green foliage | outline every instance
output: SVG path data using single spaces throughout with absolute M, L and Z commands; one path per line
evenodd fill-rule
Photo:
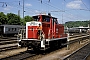
M 25 25 L 27 21 L 28 22 L 34 20 L 33 18 L 29 16 L 24 16 L 26 17 L 22 18 L 19 16 L 15 14 L 11 13 L 7 13 L 7 15 L 6 15 L 2 12 L 0 12 L 0 24 L 5 24 L 18 25 Z
M 23 21 L 22 21 L 25 26 L 26 22 L 33 21 L 34 19 L 33 18 L 29 16 L 25 16 L 23 20 L 22 18 Z
M 75 27 L 84 26 L 85 27 L 89 26 L 87 25 L 90 24 L 90 20 L 88 21 L 70 21 L 65 23 L 65 28 L 66 26 L 70 28 Z
M 24 19 L 26 22 L 32 21 L 33 19 L 33 18 L 29 16 L 25 16 Z
M 7 22 L 7 16 L 2 12 L 0 12 L 0 24 L 7 24 L 8 20 Z
M 14 25 L 12 24 L 16 25 L 20 25 L 20 17 L 17 15 L 12 13 L 8 13 L 7 15 L 8 19 L 8 24 Z

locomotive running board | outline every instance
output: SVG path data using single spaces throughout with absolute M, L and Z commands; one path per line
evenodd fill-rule
M 34 39 L 20 39 L 23 40 L 31 40 L 40 41 L 42 40 Z
M 67 39 L 67 37 L 62 37 L 64 38 L 58 38 L 50 39 L 46 39 L 46 41 L 50 41 L 62 39 Z

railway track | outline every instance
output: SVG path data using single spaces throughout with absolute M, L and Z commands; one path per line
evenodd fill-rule
M 0 52 L 10 50 L 17 49 L 18 47 L 18 42 L 16 38 L 14 37 L 9 38 L 11 37 L 3 37 L 1 38 L 0 39 Z
M 0 37 L 0 41 L 6 41 L 13 40 L 17 40 L 17 38 L 15 37 Z
M 0 52 L 9 50 L 18 49 L 19 48 L 17 42 L 16 44 L 12 44 L 0 45 Z
M 7 57 L 3 58 L 3 60 L 15 60 L 13 59 L 18 60 L 20 60 L 25 59 L 29 57 L 35 56 L 37 54 L 32 54 L 29 52 L 30 53 L 26 52 L 22 52 L 22 53 L 17 54 Z M 0 48 L 0 51 L 5 51 L 9 50 L 18 49 L 17 47 L 17 43 L 16 45 L 11 45 L 7 47 L 5 47 L 1 46 L 4 48 Z M 87 36 L 83 35 L 78 36 L 81 37 L 79 36 L 84 36 L 82 37 L 78 39 L 78 38 L 75 40 L 74 39 L 68 42 L 67 44 L 71 44 L 75 42 L 76 42 L 80 41 L 78 40 L 85 37 L 88 37 L 88 34 Z M 72 35 L 75 36 L 72 38 L 76 38 L 76 35 Z M 15 40 L 14 39 L 10 40 L 9 38 L 9 41 Z M 7 39 L 4 41 L 8 41 Z M 2 41 L 3 41 L 3 40 L 2 39 Z M 0 42 L 1 42 L 1 41 L 0 40 Z M 13 44 L 13 43 L 12 42 L 12 44 Z M 14 44 L 15 44 L 15 43 L 14 42 Z M 5 43 L 5 45 L 6 45 L 6 44 Z
M 37 54 L 26 52 L 27 51 L 23 52 L 22 52 L 16 55 L 11 56 L 4 58 L 1 59 L 3 60 L 21 60 L 31 57 L 35 56 Z
M 89 52 L 85 59 L 83 60 L 90 60 L 90 52 Z
M 86 60 L 86 57 L 89 55 L 90 51 L 90 43 L 82 47 L 76 51 L 75 51 L 71 54 L 63 59 L 64 60 Z
M 72 38 L 84 36 L 88 35 L 90 34 L 69 34 L 69 38 L 71 39 Z
M 90 38 L 90 35 L 86 34 L 81 34 L 77 35 L 69 36 L 69 40 L 67 44 L 71 44 L 75 42 L 77 42 L 81 43 L 79 42 Z
M 16 38 L 13 38 L 13 37 L 10 38 L 10 37 L 3 37 L 3 38 L 0 38 L 0 54 L 1 56 L 0 56 L 0 60 L 3 60 L 4 59 L 4 60 L 17 60 L 17 59 L 20 60 L 20 59 L 24 59 L 25 57 L 30 57 L 30 56 L 33 56 L 34 55 L 26 52 L 25 52 L 26 51 L 26 48 L 20 48 L 20 47 L 18 47 L 18 42 Z M 10 58 L 11 56 L 12 58 Z M 23 52 L 21 53 L 21 52 Z M 10 52 L 10 53 L 9 52 Z M 9 54 L 8 54 L 9 53 Z M 5 54 L 5 55 L 4 55 Z M 13 57 L 14 56 L 14 57 Z M 17 57 L 16 56 L 17 56 Z M 21 57 L 21 58 L 20 58 Z

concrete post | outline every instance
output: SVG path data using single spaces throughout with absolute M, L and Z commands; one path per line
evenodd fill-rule
M 69 33 L 67 33 L 67 50 L 69 50 Z

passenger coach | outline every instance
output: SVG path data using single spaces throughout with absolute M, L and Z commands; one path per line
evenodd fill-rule
M 5 36 L 15 36 L 13 35 L 18 34 L 19 30 L 23 28 L 23 26 L 17 25 L 0 25 L 0 35 Z M 25 28 L 25 27 L 24 26 L 24 28 Z

